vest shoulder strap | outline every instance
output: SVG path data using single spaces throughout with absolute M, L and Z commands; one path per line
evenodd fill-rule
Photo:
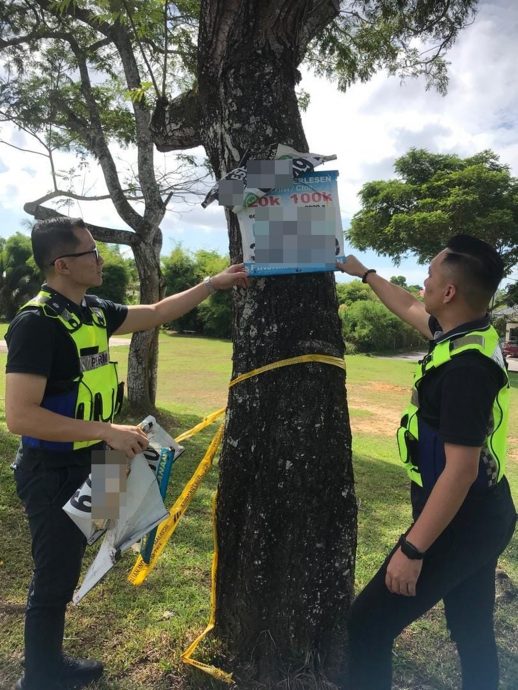
M 468 333 L 440 342 L 435 346 L 430 354 L 425 359 L 422 364 L 420 375 L 420 379 L 429 371 L 443 365 L 448 362 L 454 357 L 458 356 L 466 352 L 478 352 L 482 355 L 490 359 L 507 375 L 505 363 L 499 343 L 499 337 L 497 332 L 492 325 L 485 329 Z

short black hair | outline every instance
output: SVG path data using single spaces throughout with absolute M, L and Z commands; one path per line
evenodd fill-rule
M 57 217 L 37 222 L 33 227 L 31 235 L 32 247 L 34 258 L 37 265 L 44 273 L 48 272 L 54 259 L 62 254 L 73 253 L 80 243 L 74 232 L 76 228 L 86 228 L 84 221 L 80 218 Z
M 495 248 L 486 242 L 470 235 L 458 234 L 449 240 L 446 247 L 448 251 L 444 259 L 443 263 L 454 272 L 459 281 L 459 289 L 469 306 L 478 309 L 487 308 L 504 274 L 504 262 Z

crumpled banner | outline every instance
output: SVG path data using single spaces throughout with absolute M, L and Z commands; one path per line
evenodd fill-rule
M 292 159 L 293 171 L 293 179 L 296 180 L 304 175 L 310 174 L 315 168 L 327 161 L 336 160 L 337 155 L 326 155 L 311 153 L 301 153 L 289 146 L 282 144 L 272 144 L 254 157 L 258 160 L 279 160 L 288 158 Z M 247 169 L 246 165 L 251 156 L 248 150 L 241 160 L 238 167 L 229 172 L 223 179 L 241 181 L 243 185 L 243 202 L 230 207 L 233 212 L 237 213 L 271 192 L 273 188 L 253 188 L 247 187 Z M 219 199 L 219 192 L 220 180 L 214 185 L 201 204 L 204 209 L 213 202 Z

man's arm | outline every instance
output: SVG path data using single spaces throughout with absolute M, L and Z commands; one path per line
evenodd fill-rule
M 407 540 L 420 551 L 425 552 L 433 543 L 450 523 L 462 505 L 470 488 L 478 474 L 480 447 L 464 446 L 449 443 L 445 443 L 446 464 L 431 493 L 420 516 L 407 535 Z M 386 580 L 387 587 L 392 593 L 410 596 L 414 596 L 416 592 L 416 585 L 422 566 L 422 560 L 409 560 L 399 548 L 394 554 L 387 567 Z
M 429 327 L 429 316 L 423 304 L 407 291 L 399 286 L 391 283 L 375 273 L 369 273 L 365 280 L 386 307 L 401 319 L 415 328 L 430 340 L 433 336 Z M 345 263 L 336 263 L 339 270 L 353 276 L 361 278 L 368 269 L 355 257 L 351 255 L 346 258 Z
M 206 284 L 202 283 L 180 293 L 167 297 L 156 304 L 129 306 L 126 318 L 113 334 L 118 335 L 140 331 L 149 330 L 169 321 L 174 321 L 190 311 L 208 297 L 210 293 Z M 211 278 L 212 285 L 217 290 L 226 290 L 236 285 L 247 287 L 248 276 L 242 264 L 236 264 Z
M 7 427 L 12 433 L 34 437 L 43 440 L 61 442 L 88 441 L 103 441 L 113 449 L 124 452 L 128 458 L 132 458 L 146 448 L 148 443 L 146 434 L 138 427 L 94 421 L 77 420 L 47 410 L 41 406 L 47 380 L 45 377 L 32 374 L 16 373 L 7 373 L 5 402 Z

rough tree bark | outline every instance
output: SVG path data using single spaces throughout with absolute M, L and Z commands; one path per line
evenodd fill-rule
M 279 369 L 245 381 L 231 390 L 221 459 L 217 523 L 220 557 L 217 584 L 217 635 L 226 643 L 239 687 L 282 687 L 288 677 L 292 687 L 319 688 L 331 681 L 343 687 L 346 641 L 345 621 L 353 592 L 354 562 L 356 542 L 356 508 L 351 461 L 351 438 L 342 370 L 323 364 L 304 364 Z M 301 151 L 308 151 L 296 99 L 297 68 L 309 40 L 338 12 L 338 2 L 236 0 L 224 2 L 201 1 L 197 90 L 183 95 L 171 103 L 159 102 L 152 124 L 155 142 L 160 150 L 172 150 L 203 143 L 218 179 L 234 167 L 247 148 L 258 158 L 265 144 L 286 143 Z M 274 361 L 310 352 L 343 357 L 344 349 L 338 316 L 334 279 L 329 273 L 253 280 L 248 291 L 235 291 L 233 377 Z M 227 214 L 232 262 L 241 259 L 241 245 L 237 219 L 232 212 Z

